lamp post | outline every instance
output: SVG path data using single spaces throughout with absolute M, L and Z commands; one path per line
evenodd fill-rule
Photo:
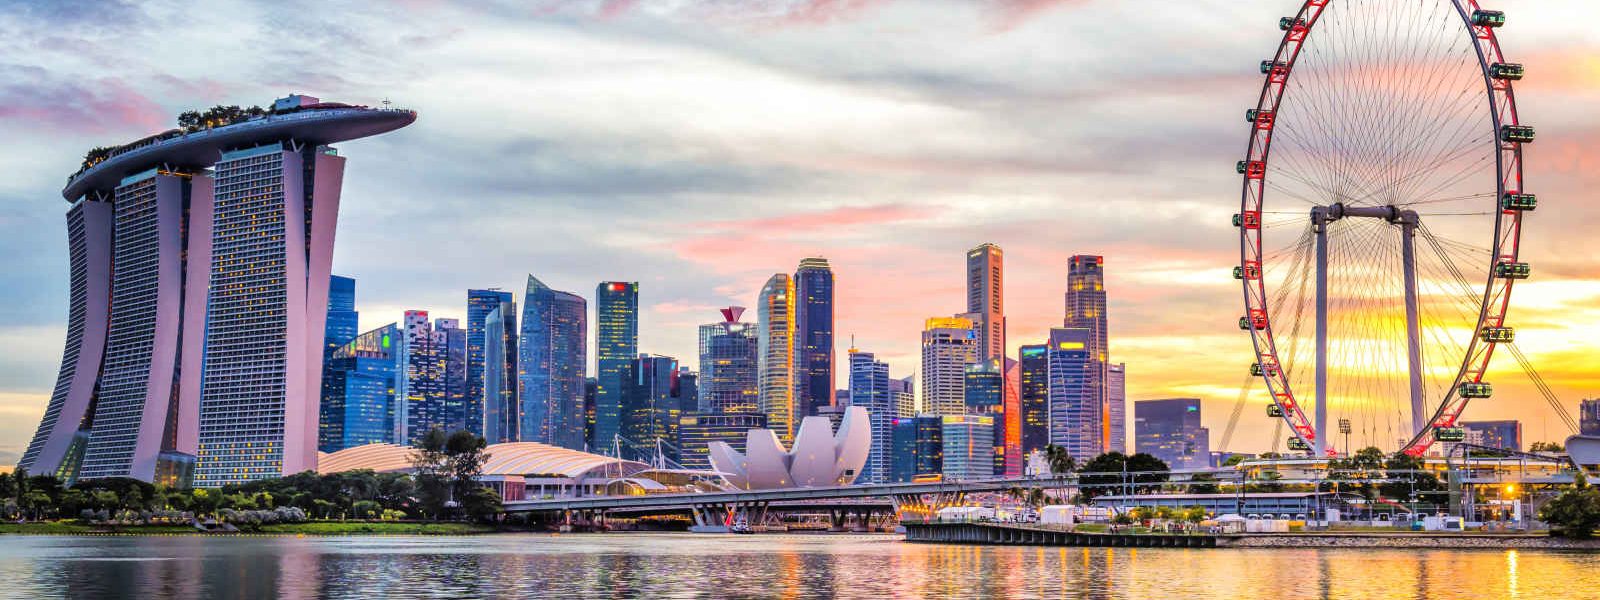
M 1351 455 L 1351 450 L 1349 442 L 1349 436 L 1352 430 L 1352 425 L 1350 420 L 1346 418 L 1341 418 L 1338 422 L 1339 431 L 1344 435 L 1344 450 L 1347 457 Z

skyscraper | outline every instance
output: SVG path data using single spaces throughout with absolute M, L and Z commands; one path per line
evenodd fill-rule
M 1107 408 L 1109 423 L 1109 451 L 1126 452 L 1126 388 L 1125 363 L 1107 364 Z
M 1070 258 L 1063 327 L 1089 329 L 1086 347 L 1090 360 L 1088 384 L 1092 400 L 1100 405 L 1098 412 L 1101 418 L 1099 439 L 1101 452 L 1109 450 L 1111 438 L 1108 380 L 1108 339 L 1103 267 L 1103 256 L 1075 255 Z
M 796 406 L 794 399 L 795 391 L 794 362 L 795 308 L 793 300 L 795 296 L 793 280 L 788 274 L 780 273 L 772 276 L 761 290 L 758 300 L 758 360 L 760 411 L 767 416 L 768 428 L 774 431 L 784 444 L 791 443 L 798 419 L 794 418 Z
M 960 315 L 949 318 L 931 318 L 926 321 L 922 337 L 922 366 L 923 412 L 939 415 L 960 415 L 966 413 L 964 384 L 966 367 L 977 361 L 977 331 L 970 315 Z
M 544 443 L 575 450 L 590 448 L 604 450 L 612 447 L 612 437 L 619 431 L 620 419 L 611 423 L 613 429 L 601 439 L 584 440 L 584 383 L 586 375 L 587 304 L 583 298 L 575 294 L 552 289 L 534 276 L 529 274 L 525 292 L 518 355 L 520 397 L 518 403 L 520 440 Z M 601 308 L 600 317 L 621 318 L 630 313 L 613 298 L 610 306 Z M 613 336 L 626 333 L 627 321 L 600 325 L 602 333 Z M 634 339 L 630 344 L 614 345 L 609 352 L 636 346 L 637 320 L 633 319 L 634 337 L 612 338 L 613 343 Z M 628 379 L 612 381 L 617 404 L 612 413 L 619 419 L 622 386 Z M 629 374 L 631 367 L 619 367 L 610 359 L 601 366 L 613 368 L 613 374 Z
M 203 131 L 172 131 L 93 155 L 64 187 L 70 267 L 67 337 L 57 382 L 39 427 L 18 466 L 37 473 L 63 473 L 84 478 L 117 477 L 212 487 L 315 468 L 333 238 L 345 160 L 329 144 L 391 131 L 413 122 L 416 113 L 325 104 L 308 97 L 290 96 L 250 120 L 215 125 Z
M 975 323 L 978 333 L 977 355 L 979 362 L 1005 357 L 1006 339 L 1003 294 L 1003 252 L 996 244 L 986 243 L 967 251 L 966 287 L 967 291 L 967 312 L 976 316 Z
M 1025 460 L 1021 449 L 1022 419 L 1020 388 L 1020 364 L 1015 360 L 1005 357 L 1003 405 L 1000 418 L 997 423 L 996 448 L 1002 459 L 996 474 L 1009 478 L 1023 477 Z
M 892 466 L 893 424 L 896 416 L 887 363 L 876 360 L 874 354 L 851 347 L 848 352 L 851 405 L 865 408 L 868 414 L 872 438 L 868 459 L 856 481 L 864 483 L 883 483 L 890 480 Z
M 954 481 L 988 479 L 994 476 L 994 463 L 993 436 L 995 428 L 993 417 L 988 415 L 942 415 L 942 466 L 944 479 Z
M 1022 419 L 1020 452 L 1025 456 L 1044 449 L 1050 442 L 1049 379 L 1047 354 L 1048 344 L 1035 345 L 1024 345 L 1019 348 L 1018 383 Z
M 902 418 L 910 418 L 916 415 L 916 404 L 914 376 L 908 376 L 904 378 L 889 380 L 889 386 L 894 417 Z
M 1173 469 L 1210 467 L 1209 430 L 1202 425 L 1201 400 L 1192 398 L 1139 401 L 1135 403 L 1135 440 L 1136 452 L 1147 453 L 1164 461 Z
M 798 419 L 816 414 L 819 407 L 834 405 L 835 378 L 834 372 L 834 277 L 828 262 L 824 257 L 802 259 L 794 277 L 797 302 L 795 308 L 795 358 L 794 362 L 796 385 L 795 399 L 797 407 L 794 417 Z
M 516 304 L 509 299 L 500 302 L 484 316 L 483 334 L 481 342 L 483 357 L 483 372 L 480 379 L 482 386 L 482 427 L 484 436 L 490 444 L 520 441 L 521 409 L 518 401 L 519 377 L 518 371 L 519 335 Z
M 470 430 L 466 399 L 467 393 L 467 332 L 461 328 L 459 320 L 442 318 L 436 320 L 434 326 L 435 343 L 440 350 L 440 357 L 444 364 L 444 376 L 442 388 L 444 395 L 444 427 L 447 431 Z
M 336 371 L 331 364 L 333 353 L 354 339 L 359 332 L 359 316 L 355 308 L 355 279 L 333 275 L 330 279 L 326 324 L 324 330 L 324 338 L 319 417 L 319 452 L 325 446 L 320 429 L 326 426 L 327 408 L 331 403 L 340 401 L 334 394 L 343 394 L 343 381 L 336 382 Z
M 699 412 L 720 414 L 735 413 L 759 413 L 758 344 L 755 325 L 739 321 L 745 309 L 741 307 L 729 307 L 721 310 L 724 319 L 721 323 L 702 325 L 701 331 L 711 330 L 715 332 L 707 337 L 706 352 L 700 357 Z
M 443 338 L 434 334 L 434 328 L 427 311 L 409 310 L 404 314 L 402 359 L 403 363 L 403 391 L 396 421 L 397 432 L 395 438 L 406 445 L 413 444 L 434 427 L 448 429 L 445 401 L 445 349 L 441 347 Z
M 1600 398 L 1584 399 L 1580 401 L 1580 433 L 1584 435 L 1600 435 Z
M 1064 447 L 1077 461 L 1086 461 L 1104 452 L 1105 442 L 1103 423 L 1105 419 L 1104 404 L 1096 395 L 1092 383 L 1096 366 L 1091 349 L 1093 332 L 1085 328 L 1056 328 L 1051 330 L 1050 341 L 1046 354 L 1048 381 L 1049 443 Z
M 319 451 L 331 452 L 371 443 L 394 443 L 396 396 L 404 364 L 400 328 L 392 323 L 355 337 L 332 353 L 325 369 L 328 374 L 319 424 Z
M 614 437 L 621 432 L 622 388 L 633 376 L 631 369 L 638 352 L 638 282 L 602 282 L 596 288 L 596 314 L 597 384 L 595 422 L 591 447 L 603 451 L 610 449 Z
M 621 434 L 624 456 L 637 460 L 650 461 L 657 457 L 676 462 L 680 457 L 677 447 L 681 410 L 678 361 L 671 357 L 641 354 L 631 369 L 635 377 L 624 386 L 624 401 Z
M 1461 427 L 1465 430 L 1469 440 L 1486 446 L 1519 452 L 1525 450 L 1522 437 L 1522 427 L 1520 422 L 1516 420 L 1496 420 L 1494 421 L 1466 421 L 1461 423 Z
M 488 315 L 506 303 L 513 302 L 512 293 L 497 289 L 468 289 L 467 294 L 467 335 L 465 412 L 467 416 L 467 430 L 486 437 L 487 413 L 493 410 L 499 415 L 503 412 L 497 407 L 490 406 L 493 402 L 487 395 L 487 373 L 490 369 L 486 363 L 487 347 L 489 343 L 486 325 Z M 502 374 L 506 372 L 505 354 L 502 350 L 499 354 L 503 362 L 492 370 Z M 508 312 L 502 314 L 502 326 L 506 316 L 516 317 Z

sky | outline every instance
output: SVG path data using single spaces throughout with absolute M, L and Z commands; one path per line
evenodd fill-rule
M 462 318 L 467 288 L 522 289 L 527 274 L 590 299 L 599 280 L 641 281 L 641 350 L 693 360 L 697 324 L 717 321 L 718 306 L 752 306 L 762 282 L 808 256 L 827 256 L 836 272 L 839 357 L 850 344 L 879 354 L 897 378 L 916 373 L 922 320 L 964 311 L 964 252 L 985 241 L 1004 247 L 1010 346 L 1040 341 L 1062 319 L 1067 257 L 1079 253 L 1105 255 L 1112 361 L 1127 363 L 1129 400 L 1200 396 L 1215 447 L 1254 356 L 1238 328 L 1239 290 L 1229 271 L 1237 259 L 1238 176 L 1232 171 L 1247 139 L 1242 113 L 1260 91 L 1259 61 L 1278 44 L 1277 18 L 1299 7 L 1291 0 L 746 0 L 447 2 L 208 2 L 201 8 L 172 2 L 0 2 L 0 201 L 0 462 L 13 461 L 32 435 L 56 378 L 65 330 L 67 263 L 61 187 L 87 148 L 128 141 L 170 128 L 178 112 L 220 104 L 265 104 L 292 91 L 353 104 L 389 103 L 419 111 L 414 126 L 383 136 L 339 145 L 348 160 L 333 271 L 355 278 L 363 329 L 396 321 L 407 308 Z M 1600 224 L 1600 29 L 1600 6 L 1584 0 L 1502 0 L 1505 51 L 1528 68 L 1517 89 L 1523 121 L 1538 125 L 1539 139 L 1526 150 L 1527 178 L 1542 202 L 1529 219 L 1523 254 L 1537 275 L 1517 289 L 1510 319 L 1526 352 L 1570 412 L 1581 398 L 1600 396 L 1600 245 L 1591 234 Z M 1513 362 L 1501 357 L 1490 372 L 1498 395 L 1470 406 L 1466 419 L 1521 418 L 1527 441 L 1564 439 L 1567 430 Z M 1260 393 L 1250 397 L 1228 451 L 1266 451 L 1273 434 Z

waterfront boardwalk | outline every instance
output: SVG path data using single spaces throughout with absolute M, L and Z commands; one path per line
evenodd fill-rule
M 1600 539 L 1575 540 L 1536 533 L 1375 532 L 1325 532 L 1254 534 L 1089 533 L 1042 526 L 998 523 L 967 523 L 930 522 L 926 523 L 904 523 L 907 541 L 918 543 L 943 543 L 999 545 L 1097 547 L 1246 548 L 1409 548 L 1498 549 L 1554 549 L 1600 551 Z

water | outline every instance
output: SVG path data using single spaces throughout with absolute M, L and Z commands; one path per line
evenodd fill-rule
M 1145 598 L 1567 598 L 1600 597 L 1600 554 L 1536 551 L 1033 548 L 910 544 L 888 535 L 796 535 L 602 534 L 598 535 L 501 535 L 466 537 L 139 537 L 5 536 L 0 539 L 0 596 L 27 598 L 193 597 L 198 598 L 563 598 L 890 597 Z

